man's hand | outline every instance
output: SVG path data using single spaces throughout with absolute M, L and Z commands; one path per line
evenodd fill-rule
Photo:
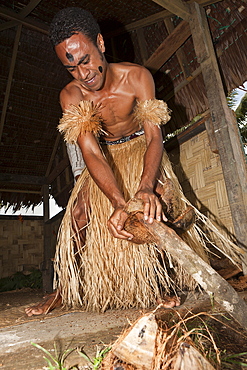
M 124 211 L 123 207 L 119 208 L 121 207 L 115 209 L 110 218 L 108 221 L 108 228 L 111 235 L 117 238 L 125 240 L 131 240 L 133 237 L 133 235 L 124 230 L 124 226 L 125 222 L 128 217 L 128 214 Z
M 144 220 L 151 224 L 152 224 L 155 218 L 158 221 L 167 221 L 167 219 L 164 214 L 162 210 L 162 206 L 158 198 L 152 191 L 146 189 L 144 190 L 140 190 L 135 194 L 135 198 L 143 200 L 144 204 L 144 211 L 143 209 L 144 216 Z

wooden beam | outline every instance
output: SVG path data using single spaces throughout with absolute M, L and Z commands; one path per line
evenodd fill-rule
M 157 71 L 178 49 L 189 37 L 191 35 L 191 31 L 189 25 L 186 21 L 182 21 L 174 30 L 161 44 L 144 64 L 144 66 L 148 68 L 153 71 Z
M 49 185 L 44 185 L 42 190 L 43 196 L 43 216 L 44 224 L 43 247 L 43 252 L 42 273 L 43 289 L 44 293 L 51 293 L 52 291 L 52 263 L 51 258 L 53 257 L 52 254 L 51 238 L 52 236 L 52 225 L 48 222 L 50 217 L 49 194 Z
M 118 60 L 116 50 L 114 38 L 113 37 L 110 39 L 111 49 L 113 62 L 118 62 Z
M 33 194 L 41 194 L 41 191 L 24 190 L 14 189 L 10 189 L 2 188 L 1 187 L 0 192 L 14 193 L 18 193 Z
M 28 17 L 24 19 L 18 14 L 6 8 L 4 8 L 0 7 L 0 17 L 10 20 L 15 21 L 26 27 L 30 29 L 32 29 L 41 33 L 48 35 L 48 33 L 49 27 L 45 24 L 34 20 L 29 17 Z
M 74 185 L 73 179 L 71 182 L 65 185 L 61 188 L 60 189 L 60 190 L 53 194 L 53 197 L 56 199 L 64 194 L 64 198 L 65 196 L 66 198 L 73 187 Z
M 15 21 L 7 21 L 7 22 L 0 24 L 0 31 L 2 31 L 6 29 L 12 28 L 16 26 L 18 26 L 19 22 Z
M 187 85 L 195 78 L 200 74 L 202 73 L 201 67 L 200 65 L 197 69 L 192 72 L 190 76 L 186 79 L 185 79 L 171 90 L 170 93 L 167 94 L 164 99 L 166 102 L 171 99 L 174 95 Z M 160 92 L 164 89 L 159 89 L 159 93 Z M 216 52 L 217 56 L 218 56 L 219 53 Z
M 13 183 L 18 184 L 40 185 L 46 184 L 45 183 L 45 177 L 36 176 L 28 175 L 21 175 L 6 173 L 0 173 L 0 182 L 3 183 L 9 184 Z
M 138 21 L 136 21 L 112 31 L 104 33 L 104 38 L 109 38 L 122 34 L 136 30 L 140 28 L 146 27 L 151 25 L 159 21 L 164 20 L 164 18 L 173 16 L 174 14 L 172 13 L 168 10 L 164 10 L 162 11 L 154 14 L 148 17 L 142 19 Z M 210 0 L 197 0 L 197 1 L 200 5 L 205 6 L 222 1 L 223 0 L 218 0 L 214 1 Z M 193 0 L 188 1 L 192 3 Z
M 7 84 L 5 93 L 3 105 L 0 122 L 0 141 L 1 143 L 1 139 L 6 116 L 7 108 L 11 87 L 14 70 L 15 66 L 18 49 L 21 33 L 22 25 L 19 25 L 17 28 L 13 50 L 9 72 Z
M 48 164 L 45 176 L 47 178 L 49 176 L 51 169 L 54 158 L 59 144 L 61 137 L 61 135 L 62 134 L 58 133 L 54 144 L 53 149 L 49 162 L 49 164 Z
M 221 0 L 215 0 L 217 1 L 211 0 L 196 0 L 196 3 L 202 6 L 203 7 L 213 4 L 223 1 Z M 187 3 L 187 4 L 195 2 L 195 0 L 189 0 Z
M 174 95 L 187 85 L 202 72 L 201 69 L 200 65 L 196 70 L 192 72 L 191 76 L 187 79 L 184 80 L 178 85 L 169 93 L 165 96 L 164 100 L 167 101 L 171 99 Z M 162 91 L 161 89 L 160 91 Z
M 49 219 L 50 212 L 49 201 L 49 185 L 47 184 L 45 185 L 44 185 L 42 189 L 43 201 L 43 208 L 44 222 L 48 221 Z
M 246 161 L 237 127 L 237 122 L 228 106 L 215 54 L 205 11 L 196 2 L 190 5 L 192 17 L 190 24 L 195 49 L 198 61 L 201 65 L 203 77 L 210 109 L 211 119 L 213 125 L 217 147 L 220 157 L 228 198 L 234 226 L 236 239 L 239 245 L 247 251 L 247 174 Z M 246 275 L 247 271 L 243 271 Z
M 31 0 L 28 5 L 23 8 L 19 13 L 20 16 L 24 19 L 27 15 L 31 13 L 34 8 L 42 1 L 40 0 Z M 9 21 L 1 25 L 0 26 L 0 31 L 4 30 L 5 29 L 11 28 L 18 25 L 18 22 L 16 21 Z
M 104 38 L 109 38 L 113 37 L 129 32 L 151 25 L 157 22 L 162 20 L 166 17 L 170 16 L 172 14 L 168 11 L 166 10 L 162 10 L 164 11 L 159 12 L 140 20 L 131 23 L 125 26 L 123 26 L 115 30 L 108 32 L 104 33 Z
M 65 171 L 65 179 L 66 183 L 69 183 L 70 177 L 70 175 L 69 166 L 66 166 Z M 63 152 L 63 156 L 65 159 L 68 155 L 67 154 L 67 148 L 65 142 L 66 141 L 63 141 L 63 145 L 62 148 Z
M 151 0 L 166 9 L 170 11 L 172 13 L 178 16 L 184 20 L 190 21 L 190 11 L 187 5 L 184 1 L 180 0 Z
M 108 32 L 104 33 L 104 38 L 109 38 L 121 34 L 135 30 L 139 28 L 145 27 L 164 19 L 165 17 L 169 17 L 173 14 L 168 10 L 164 10 L 154 14 L 150 16 L 135 22 L 133 22 L 123 27 L 121 27 L 113 31 Z M 0 8 L 0 16 L 6 19 L 10 19 L 15 22 L 13 25 L 17 25 L 17 22 L 21 22 L 25 27 L 38 31 L 44 34 L 48 34 L 48 26 L 44 23 L 36 21 L 28 17 L 25 20 L 21 19 L 19 15 L 12 11 L 8 9 L 4 8 Z M 222 1 L 223 0 L 214 0 L 216 1 L 208 0 L 197 0 L 197 3 L 203 6 L 205 6 Z M 0 26 L 0 30 L 5 29 L 4 24 Z M 194 0 L 190 0 L 190 2 Z
M 188 62 L 187 58 L 182 48 L 179 48 L 176 52 L 176 56 L 178 60 L 180 66 L 183 72 L 184 78 L 186 79 L 190 77 L 191 75 L 191 69 Z M 166 18 L 164 21 L 164 22 L 169 35 L 170 34 L 174 31 L 175 28 L 171 18 Z
M 22 9 L 19 14 L 24 18 L 25 17 L 31 13 L 37 6 L 42 0 L 30 0 L 29 4 Z
M 54 169 L 49 175 L 46 179 L 46 183 L 49 184 L 51 184 L 60 174 L 61 173 L 70 165 L 69 161 L 70 160 L 66 157 L 59 162 Z
M 143 28 L 136 30 L 138 43 L 139 44 L 140 52 L 142 60 L 142 64 L 146 63 L 145 62 L 148 58 L 148 54 L 146 40 L 144 35 Z

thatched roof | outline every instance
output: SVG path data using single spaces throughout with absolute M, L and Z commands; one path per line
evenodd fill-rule
M 57 11 L 65 6 L 78 6 L 87 8 L 99 21 L 106 44 L 106 54 L 108 61 L 129 61 L 147 65 L 153 72 L 157 90 L 157 97 L 166 100 L 173 113 L 173 117 L 166 130 L 171 132 L 187 124 L 192 118 L 208 109 L 208 105 L 202 76 L 193 45 L 188 24 L 180 18 L 151 0 L 134 1 L 110 0 L 74 0 L 73 2 L 65 0 L 54 1 L 44 0 L 2 0 L 0 10 L 0 28 L 1 32 L 0 45 L 0 74 L 1 108 L 2 112 L 0 128 L 0 192 L 2 205 L 9 203 L 17 207 L 39 204 L 42 200 L 42 189 L 44 184 L 49 184 L 58 204 L 65 207 L 73 182 L 63 142 L 56 128 L 61 112 L 58 100 L 60 90 L 70 81 L 70 77 L 57 58 L 51 46 L 47 35 L 48 25 Z M 205 8 L 226 92 L 230 91 L 243 83 L 247 78 L 247 34 L 247 5 L 245 0 L 199 1 Z M 150 64 L 150 58 L 164 40 L 168 40 L 173 28 L 178 28 L 184 39 L 177 52 L 170 47 L 164 60 L 153 68 Z

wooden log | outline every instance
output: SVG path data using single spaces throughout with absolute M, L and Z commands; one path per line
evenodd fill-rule
M 176 232 L 161 222 L 155 221 L 151 224 L 143 220 L 143 215 L 140 213 L 143 209 L 143 204 L 141 200 L 133 199 L 128 204 L 126 211 L 129 213 L 135 213 L 141 224 L 145 226 L 152 236 L 160 250 L 166 250 L 186 272 L 188 272 L 195 280 L 208 294 L 214 300 L 227 312 L 247 331 L 247 307 L 243 299 L 241 299 L 237 293 L 228 282 L 224 279 L 207 263 L 201 258 L 178 236 Z

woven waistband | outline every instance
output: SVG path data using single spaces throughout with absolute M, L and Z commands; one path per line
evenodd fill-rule
M 125 136 L 117 140 L 113 141 L 106 140 L 100 139 L 100 144 L 109 145 L 115 145 L 124 143 L 133 139 L 144 134 L 144 130 L 142 128 L 134 133 L 128 136 Z

